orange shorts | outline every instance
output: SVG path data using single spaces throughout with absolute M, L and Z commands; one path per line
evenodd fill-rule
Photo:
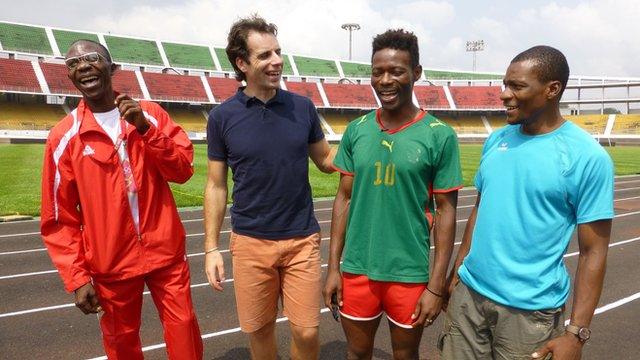
M 230 251 L 233 257 L 233 273 L 236 302 L 241 331 L 249 333 L 254 332 L 276 319 L 278 308 L 278 298 L 282 295 L 283 312 L 292 324 L 302 327 L 318 327 L 320 318 L 321 271 L 320 266 L 320 234 L 281 240 L 272 240 L 253 238 L 232 232 L 230 239 Z
M 343 305 L 340 310 L 341 315 L 349 319 L 359 321 L 366 321 L 376 319 L 385 312 L 390 321 L 403 328 L 410 328 L 413 321 L 411 317 L 422 294 L 427 287 L 427 283 L 411 283 L 391 282 L 370 280 L 367 276 L 342 272 L 342 297 Z

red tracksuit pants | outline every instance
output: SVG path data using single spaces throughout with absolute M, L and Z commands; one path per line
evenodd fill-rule
M 103 337 L 103 342 L 107 357 L 112 360 L 130 360 L 143 359 L 139 332 L 141 324 L 141 313 L 144 285 L 148 287 L 160 317 L 164 332 L 164 338 L 169 359 L 186 359 L 201 360 L 203 355 L 203 347 L 198 323 L 193 308 L 190 289 L 190 275 L 187 260 L 159 269 L 140 277 L 112 282 L 97 282 L 93 284 L 104 312 L 100 321 Z

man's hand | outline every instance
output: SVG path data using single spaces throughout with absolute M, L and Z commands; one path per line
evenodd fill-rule
M 583 344 L 576 336 L 570 333 L 566 333 L 549 341 L 542 347 L 537 350 L 531 355 L 533 359 L 544 359 L 548 354 L 552 354 L 553 360 L 577 360 L 581 359 L 581 355 Z
M 75 305 L 85 314 L 89 314 L 102 312 L 103 310 L 99 303 L 94 287 L 91 283 L 88 283 L 75 290 Z
M 205 270 L 209 284 L 216 290 L 223 291 L 222 283 L 225 281 L 224 262 L 222 256 L 218 250 L 216 250 L 205 255 Z
M 337 298 L 338 306 L 343 306 L 342 297 L 342 281 L 340 272 L 337 270 L 328 270 L 327 276 L 325 280 L 325 284 L 323 290 L 323 295 L 324 301 L 326 306 L 331 309 L 331 299 L 333 294 L 335 293 Z
M 457 271 L 458 270 L 454 269 L 447 280 L 447 281 L 445 285 L 445 292 L 443 295 L 443 301 L 442 310 L 446 312 L 448 307 L 449 301 L 453 292 L 455 289 L 460 280 L 457 274 Z
M 441 310 L 443 302 L 442 298 L 435 295 L 428 290 L 425 289 L 420 298 L 411 317 L 414 321 L 411 325 L 412 327 L 425 326 L 430 326 L 438 316 Z
M 139 103 L 127 95 L 125 94 L 121 94 L 115 99 L 115 103 L 119 111 L 122 118 L 130 124 L 135 126 L 137 130 L 140 134 L 144 134 L 149 128 L 149 124 L 144 115 Z

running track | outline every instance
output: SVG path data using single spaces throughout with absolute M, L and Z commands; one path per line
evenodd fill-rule
M 89 359 L 102 357 L 103 353 L 97 317 L 93 315 L 84 315 L 74 307 L 72 295 L 65 293 L 41 241 L 38 220 L 13 223 L 0 223 L 0 359 Z M 604 289 L 592 326 L 592 339 L 584 348 L 583 359 L 638 359 L 640 331 L 640 223 L 640 175 L 616 178 L 615 200 L 616 218 L 614 222 Z M 203 336 L 206 359 L 247 359 L 249 354 L 245 338 L 237 327 L 230 256 L 227 250 L 223 252 L 227 277 L 224 293 L 214 292 L 208 285 L 203 270 L 203 227 L 201 210 L 188 210 L 180 212 L 187 232 L 187 250 L 192 273 L 192 290 L 195 307 Z M 144 297 L 141 337 L 147 359 L 166 359 L 161 328 L 150 295 Z M 321 359 L 339 359 L 345 356 L 345 341 L 341 328 L 324 309 L 320 327 Z M 438 359 L 435 343 L 442 324 L 442 316 L 429 328 L 425 329 L 421 346 L 421 359 Z M 475 190 L 465 189 L 460 192 L 456 244 L 459 242 L 470 210 L 475 201 Z M 391 359 L 391 348 L 386 323 L 382 322 L 377 336 L 374 359 Z M 315 201 L 316 214 L 325 237 L 329 233 L 331 200 Z M 286 319 L 280 316 L 277 327 L 279 352 L 284 358 L 288 358 L 289 335 Z M 572 276 L 577 264 L 577 244 L 574 238 L 564 259 Z M 229 221 L 226 217 L 220 247 L 224 249 L 228 248 Z M 328 239 L 323 238 L 321 250 L 324 265 L 328 257 Z

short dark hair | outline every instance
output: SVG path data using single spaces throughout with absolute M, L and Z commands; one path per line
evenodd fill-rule
M 111 55 L 108 49 L 102 44 L 93 40 L 87 39 L 79 39 L 71 43 L 71 44 L 67 50 L 67 52 L 78 43 L 90 43 L 98 47 L 105 54 L 103 54 L 109 62 L 110 63 L 112 63 L 112 60 Z
M 254 14 L 249 17 L 240 19 L 233 23 L 230 29 L 227 40 L 228 44 L 225 50 L 228 58 L 236 73 L 236 79 L 239 81 L 246 80 L 246 75 L 236 66 L 236 59 L 240 58 L 248 63 L 249 61 L 249 50 L 247 44 L 248 37 L 250 32 L 253 31 L 261 33 L 268 33 L 277 36 L 277 28 L 275 24 L 266 22 L 263 18 L 256 14 Z
M 524 51 L 514 57 L 511 63 L 521 62 L 523 61 L 530 60 L 535 63 L 534 70 L 539 80 L 543 82 L 554 81 L 560 81 L 562 85 L 562 88 L 559 95 L 561 97 L 566 87 L 570 73 L 569 65 L 563 53 L 557 49 L 549 46 L 539 45 L 540 46 L 535 46 Z
M 418 40 L 416 36 L 413 32 L 406 31 L 403 29 L 390 29 L 385 32 L 374 37 L 372 44 L 372 58 L 377 51 L 388 48 L 397 50 L 401 50 L 409 52 L 411 59 L 411 66 L 414 68 L 419 65 L 419 55 Z

